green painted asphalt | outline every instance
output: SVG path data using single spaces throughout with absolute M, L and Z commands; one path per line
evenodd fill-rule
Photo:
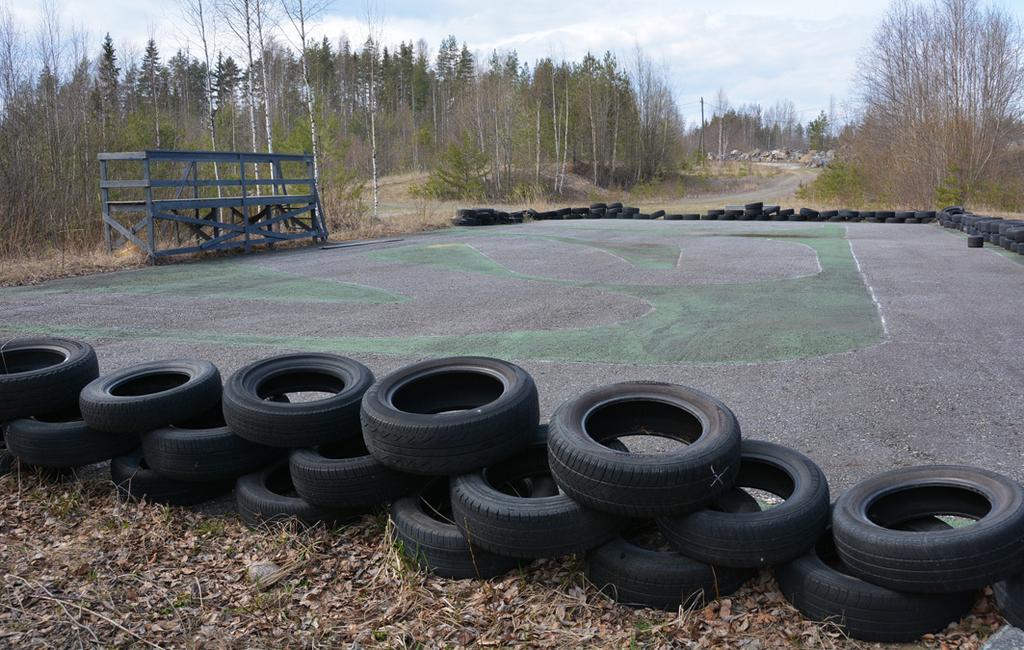
M 208 262 L 146 268 L 134 271 L 78 277 L 55 281 L 36 287 L 19 287 L 2 291 L 12 293 L 44 294 L 109 293 L 177 296 L 183 297 L 226 298 L 257 301 L 293 301 L 319 303 L 353 303 L 372 304 L 406 302 L 409 298 L 380 289 L 361 285 L 314 278 L 248 265 L 242 265 L 227 261 Z
M 439 268 L 466 274 L 466 295 L 472 296 L 476 278 L 491 291 L 499 290 L 503 281 L 536 282 L 538 292 L 551 285 L 568 286 L 640 298 L 652 307 L 644 316 L 621 323 L 554 330 L 493 331 L 446 336 L 380 337 L 375 336 L 303 337 L 226 334 L 214 331 L 148 330 L 11 324 L 5 329 L 107 339 L 183 340 L 228 345 L 253 345 L 304 350 L 427 356 L 476 354 L 515 359 L 543 359 L 619 363 L 740 363 L 774 361 L 835 353 L 875 344 L 884 337 L 879 315 L 857 268 L 843 228 L 826 226 L 796 231 L 722 232 L 695 236 L 752 236 L 805 244 L 817 253 L 822 272 L 804 277 L 750 283 L 701 285 L 629 285 L 558 280 L 514 273 L 471 247 L 476 233 L 459 232 L 455 242 L 416 243 L 370 252 L 370 259 L 393 264 L 397 273 L 422 273 L 424 268 Z M 158 268 L 132 273 L 69 280 L 20 291 L 68 292 L 87 291 L 168 293 L 174 295 L 243 298 L 263 300 L 279 298 L 297 302 L 397 302 L 403 297 L 377 289 L 291 275 L 244 265 L 221 262 Z M 664 268 L 670 256 L 674 268 L 679 248 L 665 244 L 612 243 L 526 232 L 514 236 L 559 241 L 608 250 L 642 268 Z M 213 294 L 206 287 L 211 276 L 217 282 Z

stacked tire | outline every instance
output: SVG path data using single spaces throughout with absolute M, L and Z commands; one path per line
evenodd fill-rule
M 358 361 L 334 354 L 308 353 L 281 355 L 259 360 L 236 371 L 224 385 L 223 414 L 227 427 L 251 448 L 263 450 L 270 463 L 236 474 L 235 493 L 238 512 L 244 523 L 252 528 L 283 522 L 295 522 L 303 526 L 334 526 L 350 522 L 384 504 L 393 496 L 402 493 L 409 479 L 386 472 L 370 458 L 360 444 L 359 408 L 361 399 L 374 380 L 372 372 Z
M 397 500 L 390 509 L 395 536 L 406 556 L 438 575 L 457 578 L 494 576 L 508 571 L 533 558 L 555 556 L 596 545 L 612 535 L 618 520 L 585 510 L 557 492 L 547 470 L 544 443 L 539 437 L 539 401 L 534 379 L 521 368 L 502 360 L 479 357 L 457 357 L 431 360 L 404 367 L 379 380 L 363 397 L 361 416 L 364 441 L 373 458 L 392 470 L 424 478 L 425 486 L 415 494 Z
M 112 435 L 134 435 L 134 444 L 111 459 L 110 468 L 111 480 L 123 497 L 171 505 L 195 505 L 229 493 L 238 474 L 261 467 L 271 460 L 267 450 L 259 448 L 236 436 L 225 426 L 220 408 L 222 388 L 220 371 L 212 364 L 204 360 L 178 359 L 138 364 L 101 376 L 82 389 L 79 402 L 83 420 L 92 429 Z
M 978 589 L 992 584 L 1003 612 L 1012 623 L 1021 611 L 1020 575 L 1024 570 L 1024 488 L 1017 482 L 986 470 L 957 466 L 927 466 L 895 470 L 873 476 L 845 492 L 834 504 L 830 529 L 822 534 L 811 552 L 775 571 L 783 594 L 809 619 L 835 621 L 851 636 L 862 640 L 891 642 L 910 641 L 939 630 L 969 612 Z M 943 516 L 961 517 L 973 522 L 956 528 L 939 517 Z
M 60 338 L 35 337 L 11 340 L 0 347 L 0 428 L 6 449 L 0 450 L 0 474 L 13 468 L 15 457 L 26 465 L 58 470 L 69 469 L 109 459 L 138 445 L 138 431 L 108 432 L 96 429 L 83 420 L 79 407 L 79 393 L 98 376 L 99 368 L 95 350 L 86 343 Z
M 939 222 L 943 227 L 963 231 L 968 237 L 968 248 L 982 248 L 987 243 L 1004 249 L 1013 253 L 1024 254 L 1024 220 L 1014 220 L 975 214 L 964 210 L 961 206 L 951 206 L 944 209 L 939 215 Z
M 740 426 L 731 411 L 717 399 L 685 386 L 645 382 L 632 382 L 599 387 L 561 405 L 552 418 L 548 457 L 552 474 L 562 491 L 582 505 L 629 521 L 621 534 L 588 554 L 588 572 L 595 585 L 621 603 L 669 609 L 696 605 L 734 592 L 758 570 L 800 556 L 828 523 L 828 486 L 820 469 L 800 453 L 772 443 L 741 440 Z M 674 441 L 679 447 L 658 454 L 629 449 L 637 438 Z M 764 512 L 743 487 L 778 493 L 785 503 Z

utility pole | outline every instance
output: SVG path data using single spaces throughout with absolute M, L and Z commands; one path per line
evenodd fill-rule
M 704 154 L 704 133 L 705 129 L 704 106 L 704 102 L 703 97 L 700 98 L 701 114 L 701 122 L 700 141 L 699 150 L 701 158 L 701 165 L 703 165 L 705 157 Z

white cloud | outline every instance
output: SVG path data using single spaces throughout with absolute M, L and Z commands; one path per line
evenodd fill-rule
M 589 50 L 599 54 L 611 49 L 624 63 L 630 60 L 637 43 L 654 62 L 664 64 L 678 100 L 690 120 L 697 116 L 696 100 L 703 95 L 708 102 L 722 86 L 734 104 L 758 102 L 766 107 L 779 99 L 792 99 L 806 122 L 834 96 L 840 101 L 849 96 L 856 59 L 869 42 L 873 30 L 888 5 L 888 0 L 860 0 L 856 3 L 813 0 L 777 0 L 770 2 L 743 0 L 647 0 L 641 4 L 592 0 L 516 0 L 390 0 L 382 3 L 385 43 L 424 39 L 435 51 L 443 37 L 453 34 L 483 57 L 494 49 L 517 50 L 521 61 L 531 62 L 546 56 L 577 58 Z M 166 52 L 188 42 L 177 21 L 177 3 L 154 0 L 65 0 L 59 5 L 63 21 L 86 28 L 95 43 L 109 30 L 117 43 L 134 42 L 140 48 L 152 30 Z M 336 41 L 344 32 L 355 46 L 364 42 L 367 32 L 361 2 L 336 2 L 315 31 Z M 16 13 L 26 21 L 36 20 L 38 9 L 28 0 L 8 0 Z M 1024 1 L 1007 7 L 1024 18 Z M 222 29 L 221 45 L 227 46 L 228 34 Z

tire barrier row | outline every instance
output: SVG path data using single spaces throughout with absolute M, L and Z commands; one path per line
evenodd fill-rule
M 871 641 L 902 642 L 939 631 L 971 610 L 978 589 L 991 584 L 1002 612 L 1012 624 L 1024 625 L 1024 486 L 987 470 L 956 466 L 922 466 L 884 472 L 860 482 L 831 504 L 827 477 L 808 456 L 779 444 L 742 438 L 736 415 L 719 400 L 689 387 L 653 382 L 626 382 L 594 388 L 559 405 L 547 425 L 540 425 L 538 391 L 531 376 L 513 363 L 481 357 L 433 359 L 400 368 L 378 380 L 359 362 L 332 354 L 290 354 L 259 360 L 237 371 L 222 385 L 218 370 L 206 361 L 176 360 L 141 364 L 100 376 L 94 350 L 86 344 L 62 339 L 32 338 L 10 341 L 1 352 L 0 404 L 9 452 L 29 466 L 72 467 L 109 459 L 112 480 L 123 496 L 176 505 L 195 504 L 234 491 L 240 518 L 254 530 L 276 521 L 337 527 L 390 504 L 391 538 L 409 560 L 438 575 L 453 578 L 490 578 L 540 559 L 584 554 L 588 579 L 603 593 L 622 604 L 669 609 L 692 607 L 735 592 L 759 570 L 773 569 L 782 594 L 809 619 L 834 622 L 852 637 Z M 957 528 L 941 517 L 952 515 L 972 522 Z M 642 441 L 660 440 L 664 449 L 652 453 Z
M 808 208 L 782 208 L 778 205 L 765 205 L 762 201 L 748 204 L 727 206 L 721 209 L 711 209 L 705 213 L 667 214 L 665 210 L 658 210 L 647 213 L 641 212 L 640 208 L 625 206 L 620 203 L 596 203 L 588 207 L 568 207 L 541 212 L 531 209 L 510 213 L 498 211 L 491 208 L 460 209 L 454 221 L 455 225 L 468 226 L 496 225 L 523 222 L 527 219 L 534 221 L 584 219 L 626 219 L 680 221 L 710 220 L 715 221 L 771 221 L 900 223 L 912 224 L 933 222 L 938 214 L 934 211 L 892 211 L 816 210 Z
M 1024 255 L 1024 220 L 1005 219 L 998 217 L 979 215 L 966 211 L 961 206 L 954 206 L 945 209 L 939 216 L 939 223 L 945 228 L 960 230 L 968 235 L 968 248 L 982 248 L 986 242 L 994 246 L 998 246 L 1012 252 Z

